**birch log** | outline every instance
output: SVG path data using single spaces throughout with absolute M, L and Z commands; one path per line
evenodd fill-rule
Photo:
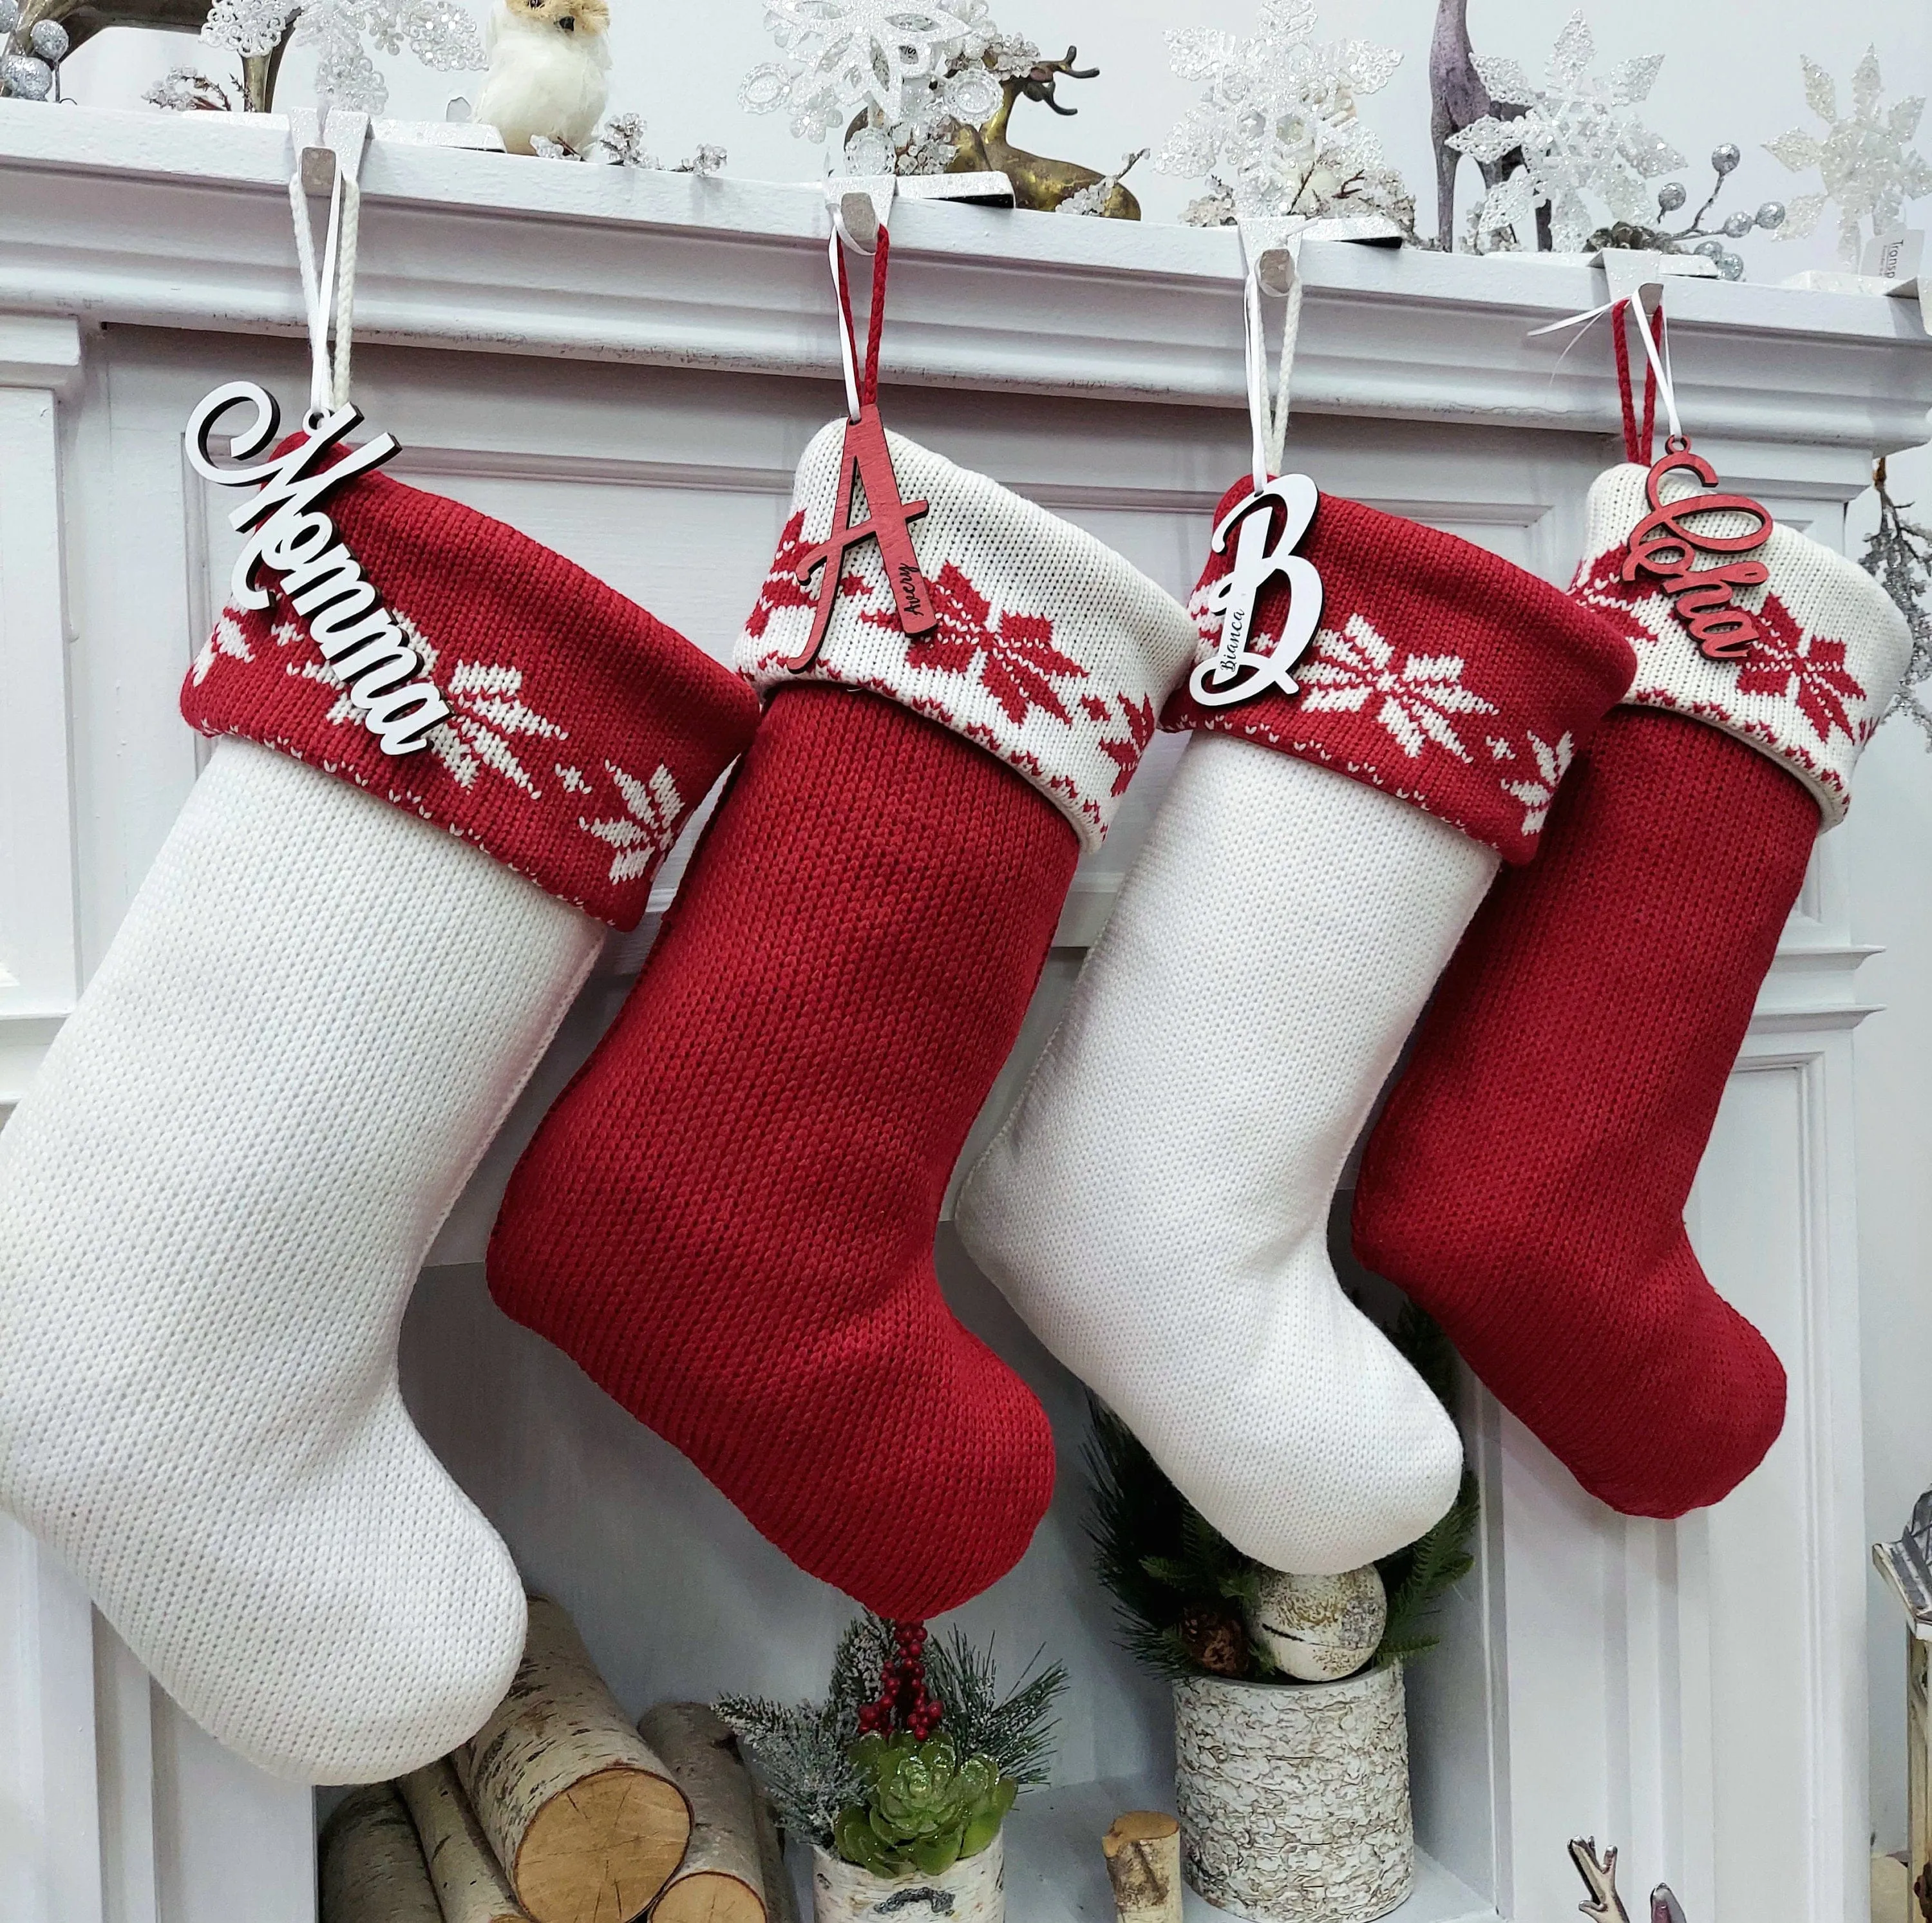
M 640 1720 L 639 1732 L 664 1762 L 692 1808 L 692 1829 L 684 1861 L 656 1904 L 652 1923 L 766 1923 L 766 1900 L 759 1849 L 756 1794 L 730 1731 L 706 1703 L 673 1702 L 659 1705 Z
M 1119 1923 L 1181 1923 L 1183 1899 L 1180 1860 L 1179 1824 L 1174 1817 L 1162 1814 L 1143 1811 L 1125 1813 L 1115 1819 L 1102 1843 Z
M 754 1815 L 759 1844 L 759 1858 L 769 1923 L 800 1923 L 800 1916 L 795 1885 L 784 1854 L 784 1840 L 770 1803 L 760 1789 L 755 1796 Z
M 392 1784 L 386 1783 L 358 1787 L 335 1810 L 322 1834 L 320 1856 L 320 1923 L 442 1923 L 441 1912 L 410 1814 Z
M 519 1902 L 536 1923 L 629 1923 L 652 1903 L 678 1866 L 690 1834 L 691 1816 L 682 1792 L 611 1698 L 568 1617 L 554 1602 L 532 1599 L 526 1652 L 506 1697 L 476 1736 L 452 1758 L 464 1791 Z
M 518 1903 L 448 1760 L 442 1760 L 400 1780 L 398 1786 L 413 1822 L 445 1923 L 529 1923 L 528 1912 Z

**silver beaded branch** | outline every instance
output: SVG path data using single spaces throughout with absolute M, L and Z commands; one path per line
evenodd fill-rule
M 68 30 L 56 20 L 38 19 L 22 32 L 20 0 L 0 0 L 0 97 L 42 100 L 58 98 L 58 68 L 71 48 Z
M 1658 190 L 1658 221 L 1651 226 L 1619 222 L 1592 234 L 1588 244 L 1701 254 L 1713 260 L 1724 278 L 1742 278 L 1744 262 L 1725 244 L 1726 240 L 1740 240 L 1757 228 L 1772 232 L 1784 224 L 1787 210 L 1782 203 L 1768 200 L 1753 213 L 1738 209 L 1728 214 L 1714 230 L 1703 224 L 1742 158 L 1737 145 L 1726 142 L 1715 148 L 1709 158 L 1715 181 L 1708 195 L 1684 226 L 1672 232 L 1662 226 L 1665 217 L 1679 213 L 1687 206 L 1690 195 L 1682 182 L 1668 181 Z
M 1932 752 L 1932 712 L 1918 691 L 1932 675 L 1932 613 L 1927 607 L 1928 589 L 1932 586 L 1932 532 L 1906 518 L 1904 508 L 1888 494 L 1886 462 L 1881 458 L 1875 465 L 1874 482 L 1880 505 L 1879 527 L 1867 539 L 1862 562 L 1904 615 L 1911 636 L 1911 654 L 1903 683 L 1881 718 L 1901 713 L 1912 721 L 1926 737 L 1928 752 Z

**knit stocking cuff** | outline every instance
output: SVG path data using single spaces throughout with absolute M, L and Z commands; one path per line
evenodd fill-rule
M 806 648 L 824 569 L 801 586 L 796 572 L 805 553 L 831 530 L 846 424 L 840 419 L 814 436 L 797 469 L 792 506 L 770 572 L 743 629 L 738 668 L 763 693 L 800 679 L 870 689 L 937 722 L 1008 763 L 1066 814 L 1086 849 L 1100 845 L 1155 728 L 1161 703 L 1192 656 L 1192 626 L 1176 601 L 1100 542 L 1033 503 L 895 434 L 886 434 L 902 499 L 930 502 L 910 536 L 939 620 L 930 632 L 910 638 L 900 628 L 878 544 L 868 538 L 845 550 L 823 645 L 809 666 L 796 674 L 782 664 Z
M 194 662 L 182 690 L 183 716 L 202 734 L 243 735 L 358 784 L 474 843 L 545 890 L 620 929 L 634 927 L 644 912 L 652 878 L 688 812 L 750 738 L 756 702 L 726 668 L 586 572 L 508 526 L 453 501 L 367 472 L 328 496 L 323 507 L 379 603 L 359 619 L 376 638 L 346 655 L 328 623 L 346 628 L 368 596 L 346 598 L 348 578 L 305 587 L 303 574 L 259 572 L 271 604 L 260 612 L 230 605 Z M 416 673 L 364 662 L 402 644 L 450 710 L 416 752 L 387 752 L 350 688 Z
M 1162 716 L 1165 728 L 1226 732 L 1325 766 L 1407 800 L 1517 863 L 1531 860 L 1563 772 L 1630 682 L 1633 657 L 1613 627 L 1544 582 L 1469 542 L 1338 496 L 1324 494 L 1298 551 L 1315 565 L 1324 585 L 1320 628 L 1292 674 L 1298 689 L 1218 708 L 1202 706 L 1183 688 Z M 1232 554 L 1210 555 L 1191 605 L 1200 626 L 1199 658 L 1210 658 L 1220 642 L 1219 615 L 1210 614 L 1208 590 L 1232 568 Z M 1291 594 L 1280 579 L 1261 593 L 1250 648 L 1268 653 L 1282 634 Z M 1246 478 L 1228 490 L 1216 511 L 1216 523 L 1253 488 Z
M 1570 592 L 1614 622 L 1635 650 L 1638 670 L 1626 699 L 1632 704 L 1671 709 L 1730 732 L 1784 765 L 1814 794 L 1826 830 L 1844 818 L 1853 766 L 1895 692 L 1910 656 L 1910 635 L 1901 614 L 1873 579 L 1848 558 L 1789 528 L 1774 526 L 1763 546 L 1745 558 L 1765 564 L 1769 578 L 1733 592 L 1760 632 L 1739 658 L 1708 658 L 1653 578 L 1626 583 L 1621 574 L 1629 533 L 1649 512 L 1645 466 L 1623 464 L 1600 475 L 1588 495 L 1588 536 Z M 1718 513 L 1693 524 L 1714 534 L 1746 532 L 1744 516 Z

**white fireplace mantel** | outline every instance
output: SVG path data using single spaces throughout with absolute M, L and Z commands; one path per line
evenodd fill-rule
M 1564 1841 L 1592 1832 L 1676 1887 L 1697 1923 L 1760 1916 L 1862 1923 L 1865 1894 L 1863 1560 L 1851 1039 L 1862 1020 L 1860 910 L 1837 836 L 1823 841 L 1742 1054 L 1694 1200 L 1692 1228 L 1714 1279 L 1772 1335 L 1792 1377 L 1791 1420 L 1764 1468 L 1718 1509 L 1675 1525 L 1628 1522 L 1595 1504 L 1485 1396 L 1471 1396 L 1466 1427 L 1486 1500 L 1479 1566 L 1445 1614 L 1446 1646 L 1412 1675 L 1419 1826 L 1435 1867 L 1405 1923 L 1542 1922 L 1576 1904 Z M 287 129 L 275 118 L 122 114 L 0 101 L 0 1113 L 29 1082 L 196 776 L 196 750 L 173 704 L 229 566 L 224 518 L 181 458 L 187 410 L 216 381 L 247 375 L 297 395 L 305 365 L 286 199 Z M 546 163 L 380 140 L 368 153 L 357 309 L 357 398 L 405 445 L 397 472 L 525 526 L 722 655 L 769 557 L 800 449 L 837 404 L 820 189 Z M 1091 528 L 1177 592 L 1197 571 L 1206 510 L 1246 463 L 1238 252 L 1232 233 L 910 203 L 898 208 L 884 370 L 892 422 Z M 567 1600 L 622 1697 L 814 1688 L 843 1606 L 759 1543 L 694 1474 L 483 1299 L 477 1266 L 495 1197 L 519 1142 L 606 1020 L 643 947 L 619 943 L 434 1250 L 405 1334 L 404 1384 L 427 1434 L 507 1535 L 530 1579 Z M 1323 485 L 1452 530 L 1558 580 L 1575 559 L 1588 482 L 1619 448 L 1605 336 L 1531 334 L 1605 298 L 1604 277 L 1580 262 L 1310 244 L 1295 392 L 1295 456 Z M 256 1776 L 206 1742 L 155 1690 L 52 1560 L 0 1520 L 0 1911 L 19 1923 L 311 1923 L 309 1796 Z M 1932 352 L 1912 306 L 1876 297 L 1682 280 L 1667 304 L 1682 410 L 1697 445 L 1786 520 L 1836 544 L 1873 455 L 1924 440 Z M 998 1305 L 942 1228 L 940 1268 L 961 1310 L 1040 1388 L 1063 1436 L 1063 1493 L 1026 1563 L 964 1616 L 1018 1655 L 1045 1635 L 1076 1674 L 1055 1793 L 1016 1836 L 1014 1923 L 1106 1913 L 1092 1831 L 1159 1778 L 1166 1740 L 1160 1697 L 1112 1646 L 1080 1540 L 1076 1394 Z M 1084 863 L 1025 1036 L 980 1125 L 998 1114 L 1064 998 L 1172 766 L 1171 742 L 1150 756 L 1106 850 Z
M 528 160 L 501 154 L 376 140 L 368 151 L 357 332 L 366 341 L 772 374 L 821 375 L 836 365 L 823 252 L 828 217 L 818 187 Z M 1232 232 L 905 202 L 892 214 L 896 279 L 882 364 L 888 381 L 1231 406 L 1242 396 L 1239 242 Z M 0 309 L 64 314 L 95 322 L 296 332 L 302 316 L 289 256 L 287 124 L 280 117 L 44 111 L 0 103 Z M 1568 334 L 1526 340 L 1528 328 L 1600 303 L 1604 278 L 1574 259 L 1454 256 L 1314 242 L 1303 256 L 1307 297 L 1295 377 L 1296 406 L 1315 412 L 1610 433 L 1618 417 L 1604 354 L 1565 352 Z M 1682 402 L 1701 441 L 1772 440 L 1857 452 L 1922 440 L 1928 341 L 1915 311 L 1896 301 L 1684 278 L 1669 290 Z

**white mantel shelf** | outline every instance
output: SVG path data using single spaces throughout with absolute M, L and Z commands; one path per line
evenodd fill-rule
M 368 341 L 796 375 L 836 367 L 823 252 L 828 215 L 818 187 L 568 164 L 377 140 L 367 155 L 357 333 Z M 896 274 L 883 364 L 893 382 L 1234 406 L 1242 396 L 1238 242 L 1232 231 L 1058 217 L 954 205 L 902 203 L 893 217 Z M 291 163 L 283 118 L 115 112 L 0 100 L 0 310 L 172 327 L 296 332 L 302 325 L 284 188 Z M 1612 433 L 1618 417 L 1605 355 L 1530 329 L 1602 301 L 1604 276 L 1573 260 L 1455 256 L 1327 242 L 1309 245 L 1295 404 L 1311 412 Z M 1708 442 L 1777 440 L 1868 452 L 1922 442 L 1932 348 L 1911 305 L 1874 296 L 1684 279 L 1668 299 L 1685 419 Z

